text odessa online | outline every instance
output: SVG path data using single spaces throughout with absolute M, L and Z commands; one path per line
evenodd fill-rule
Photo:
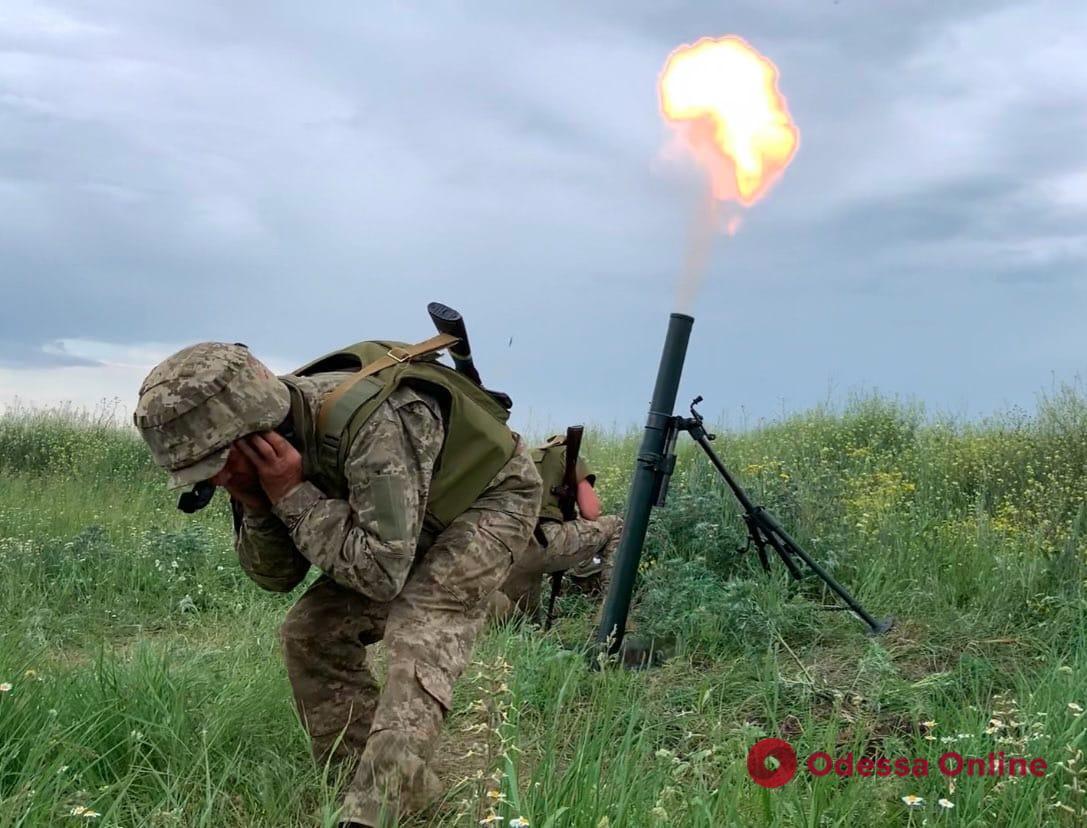
M 833 773 L 841 777 L 856 776 L 868 777 L 872 776 L 927 777 L 930 771 L 929 759 L 900 757 L 893 759 L 886 757 L 863 757 L 855 761 L 852 752 L 836 759 L 825 752 L 816 752 L 807 757 L 806 767 L 813 776 L 820 777 Z M 1028 758 L 1015 756 L 1007 757 L 1003 751 L 996 753 L 990 752 L 987 757 L 965 757 L 955 751 L 942 754 L 936 762 L 941 775 L 952 777 L 963 775 L 971 777 L 1018 776 L 1042 777 L 1048 769 L 1047 761 L 1041 757 Z

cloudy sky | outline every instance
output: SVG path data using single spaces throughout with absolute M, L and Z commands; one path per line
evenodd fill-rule
M 341 344 L 364 338 L 422 339 L 431 334 L 424 304 L 434 298 L 463 310 L 485 379 L 514 395 L 517 425 L 535 429 L 576 419 L 623 426 L 643 420 L 699 188 L 697 175 L 661 152 L 669 135 L 657 111 L 656 76 L 671 48 L 706 35 L 740 34 L 775 61 L 802 139 L 795 161 L 767 199 L 748 212 L 736 237 L 719 239 L 692 311 L 696 318 L 682 394 L 706 396 L 706 410 L 737 426 L 872 390 L 924 401 L 931 411 L 974 417 L 1013 405 L 1031 407 L 1038 392 L 1078 376 L 1087 352 L 1087 65 L 1087 3 L 792 0 L 770 2 L 474 3 L 63 2 L 2 1 L 0 12 L 0 403 L 118 400 L 121 413 L 130 411 L 141 378 L 156 360 L 195 340 L 242 341 L 281 372 Z

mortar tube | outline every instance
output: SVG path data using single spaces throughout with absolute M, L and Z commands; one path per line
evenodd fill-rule
M 615 654 L 622 644 L 636 577 L 651 511 L 658 487 L 658 466 L 664 452 L 694 318 L 685 314 L 671 313 L 643 438 L 636 458 L 624 522 L 609 589 L 603 608 L 596 642 L 601 651 L 606 647 L 609 655 Z

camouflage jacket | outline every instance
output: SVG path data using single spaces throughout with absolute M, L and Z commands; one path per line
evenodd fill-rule
M 258 584 L 269 590 L 287 592 L 301 582 L 312 564 L 338 583 L 378 601 L 390 601 L 404 586 L 420 543 L 430 483 L 445 433 L 439 404 L 430 396 L 402 386 L 385 401 L 359 431 L 348 451 L 343 473 L 349 488 L 347 500 L 333 498 L 308 479 L 273 506 L 271 513 L 243 510 L 234 541 L 243 570 Z M 314 414 L 322 397 L 342 380 L 345 374 L 331 373 L 301 379 L 304 401 Z

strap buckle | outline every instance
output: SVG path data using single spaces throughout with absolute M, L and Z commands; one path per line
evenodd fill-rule
M 413 355 L 408 350 L 401 348 L 397 348 L 393 347 L 387 352 L 387 356 L 394 360 L 397 363 L 403 363 L 409 361 Z

